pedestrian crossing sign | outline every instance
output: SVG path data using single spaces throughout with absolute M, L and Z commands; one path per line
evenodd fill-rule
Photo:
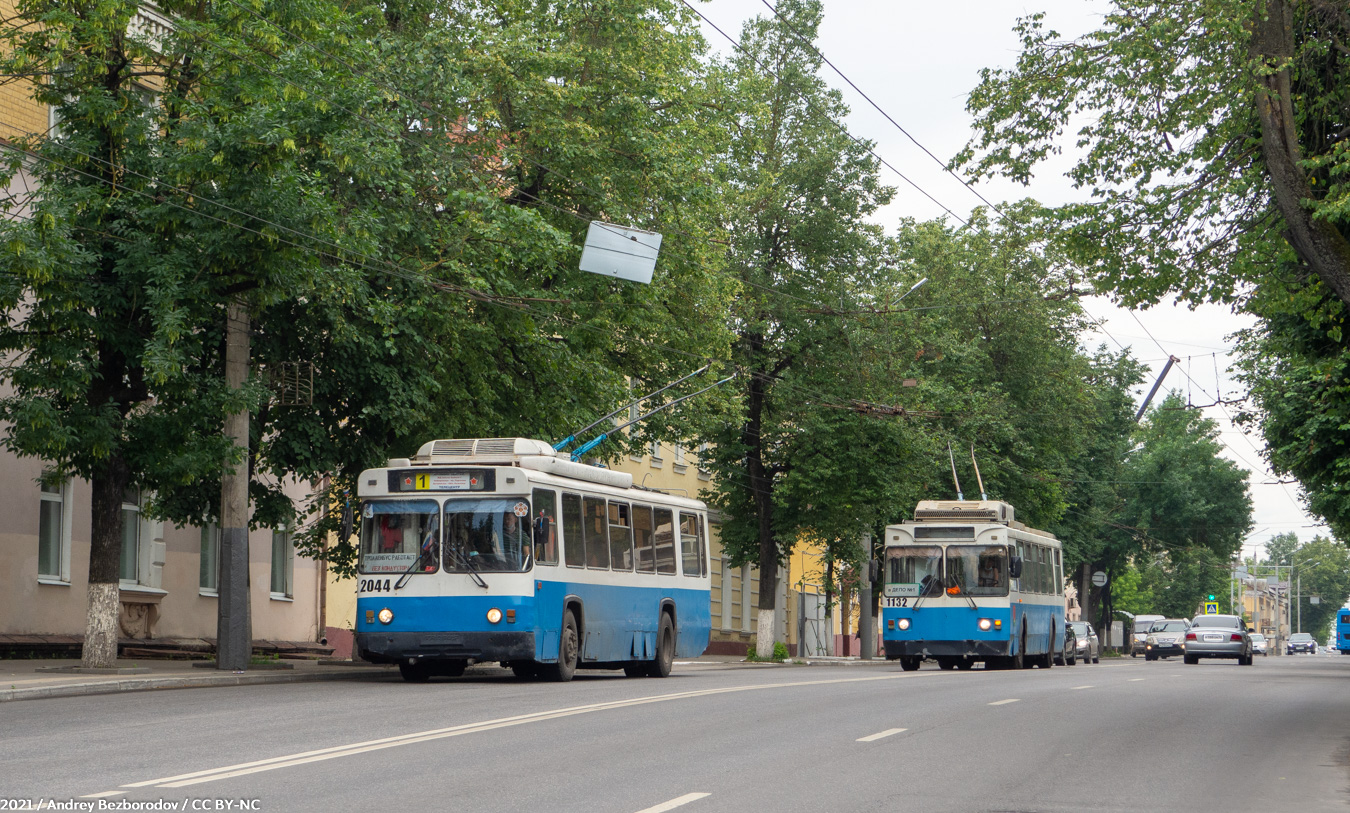
M 1218 601 L 1204 602 L 1204 614 L 1218 614 Z

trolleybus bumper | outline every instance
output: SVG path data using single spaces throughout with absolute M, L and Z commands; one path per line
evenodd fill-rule
M 1005 640 L 999 641 L 974 640 L 954 641 L 902 641 L 884 640 L 884 647 L 886 660 L 895 660 L 905 657 L 969 657 L 978 658 L 1007 656 L 1009 652 L 1009 642 Z
M 414 632 L 356 633 L 356 647 L 364 659 L 376 663 L 395 663 L 406 659 L 496 661 L 531 660 L 536 656 L 534 632 L 494 632 L 458 632 L 454 633 Z

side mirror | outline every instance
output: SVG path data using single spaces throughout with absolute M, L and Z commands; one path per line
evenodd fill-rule
M 340 526 L 340 542 L 345 542 L 349 540 L 354 530 L 354 517 L 350 499 L 344 503 L 341 513 Z
M 1022 570 L 1023 561 L 1021 557 L 1014 556 L 1010 559 L 1009 566 L 1009 572 L 1010 578 L 1020 578 Z

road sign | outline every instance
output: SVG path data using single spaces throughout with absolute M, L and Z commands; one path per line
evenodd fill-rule
M 1218 602 L 1214 601 L 1208 601 L 1204 603 L 1204 614 L 1218 614 Z
M 1091 577 L 1091 581 L 1094 586 L 1101 587 L 1106 585 L 1107 581 L 1107 574 L 1103 571 L 1095 571 Z

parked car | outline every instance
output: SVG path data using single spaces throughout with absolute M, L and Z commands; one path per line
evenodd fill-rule
M 1317 644 L 1310 633 L 1292 633 L 1289 638 L 1286 647 L 1286 654 L 1306 653 L 1311 654 L 1316 654 L 1317 650 Z
M 1145 659 L 1150 660 L 1185 654 L 1185 635 L 1191 625 L 1185 619 L 1166 619 L 1153 623 L 1146 637 L 1145 646 Z
M 1077 639 L 1071 624 L 1066 623 L 1062 645 L 1060 652 L 1055 655 L 1055 664 L 1070 666 L 1076 665 L 1077 659 Z
M 1251 665 L 1253 661 L 1250 637 L 1242 619 L 1236 615 L 1197 615 L 1191 622 L 1191 627 L 1185 634 L 1185 646 L 1184 661 L 1188 664 L 1197 664 L 1201 658 L 1234 658 L 1241 665 Z
M 1252 643 L 1252 648 L 1253 654 L 1260 654 L 1264 656 L 1268 656 L 1268 642 L 1264 635 L 1259 633 L 1250 633 L 1249 637 Z
M 1085 663 L 1100 663 L 1100 641 L 1094 628 L 1089 622 L 1081 621 L 1069 621 L 1066 626 L 1071 627 L 1076 639 L 1076 652 L 1077 658 Z
M 1133 658 L 1145 653 L 1146 640 L 1148 632 L 1154 622 L 1165 620 L 1163 615 L 1148 615 L 1142 614 L 1134 617 L 1133 622 L 1133 632 L 1130 653 Z

